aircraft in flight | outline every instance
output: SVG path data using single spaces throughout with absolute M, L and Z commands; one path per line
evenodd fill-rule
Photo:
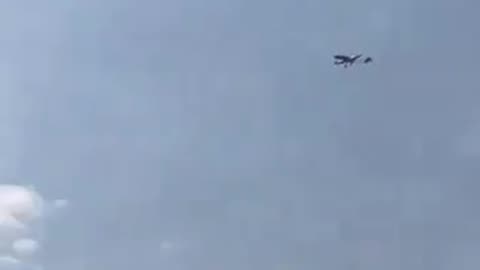
M 355 63 L 358 59 L 362 57 L 362 54 L 355 54 L 350 56 L 346 55 L 334 55 L 335 62 L 333 63 L 336 65 L 343 65 L 346 69 L 349 65 L 350 66 Z M 368 57 L 362 62 L 365 63 L 369 63 L 373 61 L 374 60 L 370 57 Z

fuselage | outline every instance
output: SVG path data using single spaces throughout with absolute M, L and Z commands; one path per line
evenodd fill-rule
M 344 55 L 335 55 L 334 57 L 336 61 L 335 60 L 335 65 L 344 65 L 344 67 L 347 67 L 351 65 L 356 61 L 363 55 L 361 54 L 357 54 L 355 55 L 350 56 Z

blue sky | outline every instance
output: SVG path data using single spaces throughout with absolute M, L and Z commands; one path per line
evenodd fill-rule
M 419 0 L 353 1 L 190 0 L 142 1 L 46 1 L 39 3 L 20 1 L 1 5 L 0 118 L 2 122 L 0 173 L 5 184 L 32 185 L 46 198 L 67 198 L 71 203 L 67 211 L 48 224 L 41 262 L 45 269 L 130 269 L 134 268 L 203 269 L 405 269 L 478 269 L 479 218 L 476 212 L 480 129 L 477 88 L 478 6 L 474 1 Z M 376 62 L 367 66 L 360 65 L 347 69 L 333 67 L 331 54 L 358 52 L 372 56 Z

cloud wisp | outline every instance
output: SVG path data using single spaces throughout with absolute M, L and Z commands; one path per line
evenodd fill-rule
M 67 201 L 63 200 L 58 200 L 51 203 L 47 202 L 40 194 L 30 187 L 11 185 L 0 185 L 0 270 L 7 269 L 39 269 L 40 265 L 38 259 L 38 255 L 41 248 L 42 228 L 42 224 L 49 209 L 63 207 L 67 206 Z

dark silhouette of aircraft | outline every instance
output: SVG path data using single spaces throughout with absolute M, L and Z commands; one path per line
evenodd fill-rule
M 349 65 L 350 66 L 356 62 L 361 56 L 362 58 L 362 54 L 356 54 L 351 56 L 343 55 L 334 55 L 335 62 L 333 63 L 336 65 L 343 65 L 346 69 Z M 369 63 L 373 61 L 374 60 L 370 57 L 368 57 L 362 62 L 365 63 Z
M 334 55 L 335 61 L 335 65 L 344 65 L 345 68 L 352 64 L 363 55 L 359 54 L 356 54 L 356 55 L 349 56 L 345 55 Z

